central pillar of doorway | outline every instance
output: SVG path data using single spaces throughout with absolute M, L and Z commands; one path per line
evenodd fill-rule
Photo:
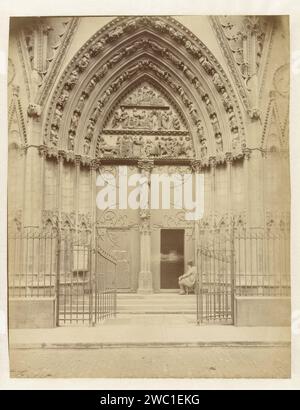
M 137 292 L 144 294 L 149 294 L 153 293 L 153 277 L 151 269 L 151 221 L 150 202 L 149 204 L 150 196 L 151 172 L 154 166 L 153 161 L 139 161 L 138 166 L 140 168 L 142 176 L 145 177 L 145 184 L 147 184 L 146 190 L 148 193 L 147 198 L 147 202 L 143 204 L 144 209 L 140 209 L 140 269 L 138 281 L 138 288 Z

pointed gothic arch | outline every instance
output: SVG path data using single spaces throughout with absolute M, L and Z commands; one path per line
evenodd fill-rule
M 158 83 L 160 88 L 166 90 L 181 107 L 182 117 L 190 118 L 191 137 L 194 141 L 196 157 L 204 161 L 213 155 L 225 159 L 226 153 L 233 152 L 234 156 L 241 156 L 246 145 L 243 120 L 239 104 L 230 82 L 219 63 L 202 42 L 175 20 L 170 18 L 142 17 L 129 18 L 129 17 L 115 19 L 92 37 L 73 58 L 63 74 L 48 104 L 44 121 L 44 143 L 52 148 L 85 155 L 83 149 L 87 124 L 90 120 L 90 112 L 96 109 L 97 103 L 102 102 L 100 117 L 105 118 L 106 102 L 110 110 L 118 103 L 117 99 L 121 89 L 129 87 L 136 81 L 135 75 L 147 75 Z M 91 147 L 86 155 L 95 158 L 100 124 L 95 123 L 89 127 Z M 132 76 L 127 74 L 137 66 L 137 72 Z

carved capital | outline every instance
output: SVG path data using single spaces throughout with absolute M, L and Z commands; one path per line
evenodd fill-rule
M 153 170 L 154 166 L 154 161 L 152 160 L 140 160 L 142 161 L 138 161 L 138 168 L 145 171 L 150 172 Z
M 58 163 L 63 163 L 65 158 L 65 152 L 63 150 L 59 150 L 58 153 L 57 157 L 58 161 Z
M 249 160 L 251 156 L 251 150 L 248 148 L 244 148 L 243 150 L 244 158 L 247 160 Z
M 209 164 L 212 168 L 216 168 L 217 164 L 217 160 L 216 157 L 213 156 L 209 158 Z
M 100 168 L 101 166 L 101 161 L 99 159 L 96 159 L 92 160 L 90 164 L 91 168 L 91 170 L 96 170 Z
M 47 147 L 44 145 L 40 145 L 38 148 L 39 155 L 44 159 L 47 157 Z
M 79 169 L 81 162 L 82 158 L 81 155 L 75 155 L 75 163 L 76 167 L 78 167 Z
M 225 155 L 225 157 L 227 164 L 232 164 L 233 162 L 233 154 L 231 152 L 227 152 Z
M 199 160 L 194 160 L 196 161 L 192 161 L 191 164 L 192 171 L 196 173 L 200 173 L 202 171 L 203 167 L 203 165 L 201 161 Z

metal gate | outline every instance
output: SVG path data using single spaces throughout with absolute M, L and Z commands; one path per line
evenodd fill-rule
M 281 226 L 277 229 L 253 228 L 240 227 L 236 229 L 233 224 L 227 229 L 223 230 L 213 229 L 209 231 L 202 231 L 202 235 L 197 252 L 197 267 L 198 271 L 197 292 L 197 323 L 221 323 L 230 324 L 234 323 L 235 296 L 240 297 L 274 297 L 283 296 L 290 297 L 290 260 L 289 256 L 290 244 L 289 227 Z
M 197 324 L 210 323 L 233 324 L 234 318 L 234 255 L 232 241 L 226 236 L 216 235 L 210 241 L 205 244 L 201 244 L 197 251 L 197 270 L 198 274 L 197 287 Z
M 47 297 L 56 298 L 56 326 L 67 325 L 79 325 L 83 324 L 94 325 L 107 318 L 116 316 L 117 300 L 116 277 L 116 261 L 110 253 L 104 250 L 96 239 L 96 245 L 92 247 L 92 236 L 90 231 L 78 231 L 67 229 L 42 229 L 31 227 L 9 232 L 8 241 L 8 268 L 9 298 L 42 298 Z
M 108 252 L 104 250 L 97 244 L 93 249 L 88 236 L 80 235 L 74 237 L 72 234 L 61 235 L 58 259 L 57 292 L 58 296 L 57 301 L 57 325 L 74 325 L 83 324 L 94 325 L 107 318 L 116 316 L 117 302 L 116 273 L 116 261 Z

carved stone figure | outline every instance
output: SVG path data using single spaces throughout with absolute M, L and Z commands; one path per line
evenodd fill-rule
M 147 42 L 148 44 L 155 53 L 164 55 L 166 53 L 167 49 L 160 46 L 156 43 L 154 41 L 148 40 Z
M 88 84 L 86 90 L 85 88 L 85 93 L 88 97 L 90 94 L 94 89 L 98 81 L 98 79 L 95 75 L 90 81 Z
M 164 112 L 162 113 L 161 118 L 161 125 L 163 129 L 169 130 L 172 120 L 172 111 L 170 110 L 166 112 Z
M 90 141 L 92 140 L 95 128 L 95 121 L 92 117 L 89 121 L 89 123 L 87 127 L 85 138 L 85 140 Z
M 217 90 L 220 92 L 226 87 L 221 79 L 220 75 L 213 69 L 212 71 L 213 81 L 214 84 Z
M 119 26 L 108 33 L 108 40 L 113 41 L 117 40 L 118 38 L 124 34 L 124 31 L 122 27 L 120 26 Z
M 223 142 L 222 135 L 221 133 L 217 133 L 215 136 L 216 146 L 216 152 L 218 153 L 223 152 Z
M 237 130 L 238 130 L 238 125 L 236 117 L 234 113 L 232 113 L 229 118 L 230 123 L 231 131 L 234 132 Z
M 128 77 L 131 77 L 132 76 L 142 68 L 141 63 L 139 63 L 137 64 L 126 71 Z
M 153 25 L 154 25 L 154 27 L 158 30 L 162 32 L 166 31 L 167 27 L 165 23 L 159 20 L 156 20 Z
M 150 119 L 151 123 L 150 128 L 155 131 L 159 129 L 160 125 L 159 124 L 159 119 L 158 115 L 156 111 L 152 111 L 151 116 L 151 121 Z
M 109 62 L 110 66 L 114 65 L 121 61 L 124 55 L 124 53 L 122 52 L 118 52 L 120 53 L 115 54 L 110 60 Z
M 195 57 L 200 57 L 201 53 L 199 49 L 195 46 L 188 40 L 185 43 L 185 48 Z
M 178 116 L 174 116 L 173 121 L 173 126 L 174 130 L 180 130 L 181 128 L 181 124 L 179 119 Z
M 189 100 L 186 93 L 184 92 L 183 88 L 179 85 L 177 85 L 177 89 L 179 94 L 181 98 L 184 103 L 185 104 L 189 103 Z
M 69 96 L 69 92 L 68 90 L 64 88 L 61 95 L 60 96 L 57 101 L 57 105 L 58 105 L 63 109 L 65 106 L 68 100 Z
M 195 106 L 192 102 L 189 102 L 188 106 L 189 112 L 191 116 L 195 123 L 197 123 L 199 117 L 198 116 L 198 112 Z
M 57 146 L 58 140 L 58 131 L 56 127 L 52 126 L 50 132 L 50 142 L 51 142 L 53 146 Z
M 133 139 L 133 156 L 136 157 L 140 157 L 142 153 L 143 143 L 143 138 L 140 136 L 135 136 Z
M 127 158 L 133 156 L 133 147 L 132 140 L 131 136 L 126 135 L 120 138 L 120 153 L 121 157 Z
M 91 118 L 93 118 L 95 122 L 98 120 L 100 113 L 101 113 L 104 106 L 103 97 L 97 102 L 95 109 L 94 107 L 94 109 L 92 113 Z
M 191 70 L 182 62 L 181 61 L 180 68 L 188 79 L 192 82 L 193 82 L 193 81 L 195 77 L 195 76 Z
M 113 128 L 126 128 L 128 127 L 129 115 L 127 111 L 125 109 L 123 106 L 117 110 L 116 111 L 113 118 L 112 125 Z
M 238 128 L 234 133 L 233 131 L 232 146 L 233 150 L 237 150 L 240 146 L 240 138 Z
M 108 156 L 110 157 L 115 156 L 120 154 L 120 152 L 117 146 L 113 145 L 107 144 L 104 138 L 102 136 L 100 139 L 100 152 L 101 152 L 103 156 Z
M 207 147 L 206 140 L 204 139 L 203 138 L 200 142 L 200 148 L 201 154 L 201 158 L 205 158 L 207 155 L 208 150 Z
M 199 60 L 200 63 L 206 72 L 210 75 L 212 74 L 213 66 L 206 57 L 202 56 Z
M 70 128 L 71 131 L 76 131 L 76 130 L 78 126 L 79 120 L 80 114 L 79 116 L 78 112 L 74 111 L 71 119 Z
M 75 133 L 73 131 L 69 131 L 68 144 L 68 150 L 73 151 L 74 149 Z
M 37 104 L 32 103 L 30 104 L 29 105 L 27 111 L 28 117 L 32 118 L 36 118 L 40 117 L 41 113 L 41 106 Z
M 180 66 L 182 62 L 172 53 L 168 50 L 166 50 L 165 54 L 168 59 L 178 68 L 180 68 Z
M 125 50 L 124 51 L 126 56 L 127 56 L 134 53 L 136 51 L 142 46 L 143 42 L 144 41 L 137 41 L 132 44 L 132 45 L 125 47 Z
M 200 120 L 198 120 L 197 127 L 197 134 L 200 141 L 201 141 L 204 135 L 204 127 L 202 125 L 202 121 Z
M 90 141 L 86 140 L 84 141 L 83 150 L 85 155 L 88 155 L 90 151 Z
M 57 128 L 61 127 L 60 126 L 61 121 L 63 113 L 61 108 L 60 106 L 56 106 L 55 113 L 54 112 L 54 117 L 52 125 L 56 127 Z
M 215 112 L 210 99 L 208 95 L 209 94 L 205 94 L 202 99 L 203 99 L 204 103 L 206 104 L 206 108 L 209 115 L 211 116 L 216 113 Z
M 222 99 L 223 105 L 226 111 L 229 112 L 230 109 L 233 110 L 232 103 L 230 98 L 226 90 L 224 89 L 223 93 L 222 94 Z
M 70 90 L 75 86 L 78 81 L 79 77 L 79 74 L 78 69 L 76 69 L 72 71 L 68 80 L 66 81 L 65 86 Z
M 185 139 L 183 138 L 185 137 L 180 137 L 177 143 L 176 150 L 176 155 L 179 157 L 185 156 L 184 157 L 188 156 L 188 147 Z
M 90 54 L 93 58 L 94 57 L 97 55 L 104 49 L 105 45 L 105 40 L 101 39 L 95 43 L 91 48 L 90 50 Z
M 217 115 L 216 114 L 215 112 L 214 115 L 213 113 L 211 117 L 211 121 L 213 128 L 215 136 L 216 135 L 220 133 L 221 132 L 220 130 L 220 126 Z
M 78 63 L 78 67 L 80 72 L 82 72 L 88 67 L 90 60 L 90 55 L 87 53 L 86 52 Z
M 125 23 L 125 25 L 124 29 L 126 29 L 126 31 L 133 31 L 138 27 L 137 22 L 134 18 L 133 20 L 131 20 Z
M 146 156 L 151 157 L 159 157 L 161 154 L 161 150 L 159 137 L 156 137 L 154 143 L 153 141 L 149 139 L 146 141 L 145 148 L 145 152 Z
M 83 109 L 85 104 L 86 98 L 85 94 L 82 94 L 79 99 L 77 104 L 75 110 L 77 113 L 81 114 L 81 113 Z
M 183 37 L 182 33 L 177 30 L 173 29 L 175 28 L 170 27 L 169 29 L 169 33 L 171 37 L 175 39 L 176 41 L 181 42 L 182 42 L 182 41 L 184 37 Z

